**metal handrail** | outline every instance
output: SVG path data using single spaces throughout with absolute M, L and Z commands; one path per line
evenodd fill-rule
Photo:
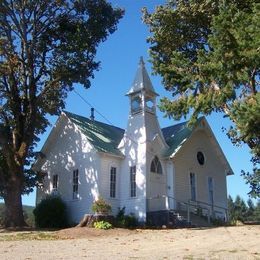
M 211 210 L 211 212 L 212 210 L 211 215 L 209 211 L 209 213 L 211 216 L 215 217 L 215 214 L 218 213 L 223 214 L 223 212 L 221 211 L 214 210 L 217 208 L 218 209 L 224 210 L 224 216 L 225 215 L 224 217 L 227 222 L 228 218 L 228 209 L 225 207 L 220 206 L 213 204 L 212 204 L 205 202 L 199 201 L 189 200 L 190 203 L 194 203 L 195 201 L 196 205 L 198 205 L 202 204 L 208 206 Z
M 187 220 L 190 224 L 190 215 L 192 211 L 192 208 L 199 209 L 206 211 L 206 213 L 207 219 L 209 224 L 210 222 L 210 217 L 215 216 L 216 213 L 223 213 L 222 211 L 218 211 L 214 209 L 219 209 L 224 210 L 225 218 L 227 221 L 228 219 L 228 209 L 224 207 L 212 204 L 206 202 L 190 200 L 186 201 L 179 200 L 171 196 L 165 195 L 158 195 L 160 196 L 156 196 L 148 198 L 147 197 L 147 201 L 153 200 L 154 199 L 158 199 L 165 198 L 165 209 L 170 210 L 176 208 L 176 206 L 172 208 L 170 208 L 170 200 L 174 201 L 176 204 L 185 206 L 187 211 Z M 194 204 L 195 202 L 195 206 Z
M 197 203 L 202 204 L 212 207 L 226 210 L 228 209 L 225 207 L 220 206 L 213 204 L 211 204 L 209 203 L 196 200 L 197 201 L 191 200 L 188 201 L 193 202 L 197 202 L 195 203 L 199 204 Z
M 207 208 L 195 205 L 190 204 L 190 200 L 188 200 L 188 202 L 183 201 L 181 200 L 177 200 L 176 198 L 169 196 L 165 195 L 161 195 L 159 196 L 158 196 L 147 198 L 147 202 L 148 200 L 157 199 L 163 198 L 168 199 L 168 204 L 167 204 L 169 207 L 169 199 L 171 199 L 176 202 L 184 205 L 187 207 L 187 220 L 190 224 L 190 219 L 191 207 L 194 207 L 196 209 L 200 209 L 205 210 L 207 211 L 208 223 L 210 223 L 210 210 Z

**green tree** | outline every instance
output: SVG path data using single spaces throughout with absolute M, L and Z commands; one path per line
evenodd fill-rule
M 233 200 L 231 196 L 229 194 L 227 202 L 228 206 L 229 221 L 232 222 L 236 220 L 235 218 L 234 211 L 235 206 Z
M 248 209 L 246 204 L 244 200 L 238 195 L 237 195 L 234 202 L 234 218 L 235 220 L 239 220 L 243 222 L 244 221 L 246 220 L 247 214 Z
M 256 205 L 255 209 L 253 213 L 253 220 L 259 222 L 260 222 L 260 201 L 259 199 Z
M 150 27 L 151 37 L 147 40 L 151 44 L 150 53 L 154 72 L 162 76 L 162 80 L 166 89 L 172 93 L 173 99 L 163 98 L 160 106 L 167 116 L 177 119 L 191 115 L 190 124 L 194 124 L 200 115 L 208 115 L 214 112 L 221 112 L 231 120 L 231 126 L 227 133 L 233 144 L 238 145 L 245 142 L 250 148 L 252 153 L 253 171 L 249 173 L 242 172 L 251 189 L 250 193 L 251 197 L 260 197 L 260 172 L 259 168 L 260 158 L 260 103 L 259 82 L 260 72 L 259 68 L 260 60 L 260 32 L 259 28 L 260 20 L 260 6 L 259 1 L 245 0 L 170 0 L 167 4 L 158 7 L 154 13 L 150 14 L 144 9 L 144 21 Z
M 95 58 L 98 45 L 116 30 L 118 22 L 124 12 L 118 8 L 113 8 L 106 0 L 79 0 L 75 1 L 65 0 L 0 0 L 0 145 L 3 163 L 0 169 L 1 192 L 6 206 L 7 221 L 5 226 L 21 226 L 25 224 L 22 210 L 21 195 L 25 189 L 26 173 L 30 175 L 26 168 L 30 162 L 34 145 L 38 140 L 37 136 L 44 132 L 49 123 L 46 115 L 58 115 L 64 107 L 67 93 L 75 88 L 75 83 L 81 84 L 86 88 L 90 87 L 90 79 L 94 77 L 94 71 L 99 69 L 99 62 Z
M 247 209 L 246 216 L 246 220 L 254 220 L 254 213 L 256 209 L 256 208 L 252 200 L 253 199 L 248 199 L 247 202 Z

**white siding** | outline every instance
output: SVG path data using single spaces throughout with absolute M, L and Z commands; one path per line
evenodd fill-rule
M 129 115 L 128 125 L 125 136 L 121 142 L 119 146 L 123 154 L 125 154 L 125 158 L 122 162 L 121 170 L 120 183 L 120 208 L 125 207 L 127 214 L 133 213 L 138 217 L 140 221 L 145 221 L 146 217 L 146 134 L 145 121 L 142 113 L 133 116 Z M 136 197 L 131 199 L 130 195 L 130 166 L 136 166 Z
M 115 215 L 118 213 L 118 209 L 120 206 L 120 196 L 119 198 L 120 192 L 120 187 L 121 169 L 120 164 L 121 166 L 121 160 L 123 159 L 116 158 L 112 156 L 106 155 L 104 155 L 100 158 L 102 158 L 101 162 L 100 183 L 100 196 L 106 200 L 112 207 L 112 214 Z M 111 199 L 110 194 L 110 173 L 111 167 L 115 167 L 116 169 L 116 197 Z
M 98 188 L 100 182 L 99 178 L 100 166 L 100 160 L 99 156 L 91 146 L 85 136 L 75 128 L 74 124 L 69 123 L 65 117 L 57 127 L 63 130 L 51 140 L 51 144 L 45 152 L 46 158 L 41 168 L 45 172 L 49 173 L 45 180 L 44 193 L 50 193 L 52 189 L 52 178 L 53 174 L 58 174 L 59 178 L 58 188 L 58 192 L 66 203 L 67 204 L 71 222 L 79 222 L 83 215 L 91 212 L 91 206 L 94 200 L 97 199 L 99 193 Z M 72 188 L 73 170 L 79 169 L 79 198 L 73 201 Z M 37 195 L 37 201 L 39 201 L 43 194 L 39 191 Z
M 220 157 L 217 152 L 216 148 L 214 146 L 214 142 L 210 138 L 204 131 L 200 130 L 195 132 L 192 136 L 184 145 L 176 155 L 173 160 L 175 168 L 175 196 L 177 200 L 186 201 L 191 198 L 190 185 L 190 172 L 195 173 L 196 177 L 196 190 L 197 200 L 204 202 L 209 203 L 208 184 L 208 177 L 212 177 L 214 182 L 214 204 L 218 206 L 225 207 L 227 206 L 227 198 L 226 177 L 225 168 Z M 204 165 L 200 165 L 197 160 L 197 151 L 202 151 L 205 157 L 205 161 Z

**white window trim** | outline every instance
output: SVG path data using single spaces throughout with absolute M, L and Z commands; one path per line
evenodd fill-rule
M 118 188 L 117 190 L 118 176 L 118 169 L 115 165 L 111 165 L 109 169 L 110 169 L 109 174 L 109 198 L 112 199 L 116 199 L 117 197 L 117 192 Z M 111 195 L 111 174 L 112 168 L 115 168 L 115 195 L 113 198 Z
M 195 159 L 197 164 L 201 167 L 205 167 L 205 166 L 207 162 L 207 157 L 205 152 L 203 148 L 201 147 L 202 148 L 198 147 L 200 148 L 196 149 Z M 202 152 L 204 157 L 204 164 L 203 165 L 199 164 L 197 157 L 198 152 Z
M 136 180 L 137 174 L 137 169 L 136 165 L 133 165 L 129 167 L 129 182 L 130 186 L 129 184 L 130 187 L 129 192 L 130 190 L 129 195 L 130 199 L 134 199 L 137 198 L 137 184 Z M 132 196 L 132 189 L 131 174 L 132 176 L 131 169 L 132 167 L 135 167 L 135 196 Z
M 59 183 L 59 175 L 57 174 L 53 174 L 52 177 L 52 190 L 56 191 L 58 189 Z M 54 187 L 54 176 L 57 176 L 57 180 L 56 187 Z
M 191 189 L 190 175 L 191 173 L 194 174 L 195 180 L 195 201 L 199 200 L 198 199 L 197 188 L 197 174 L 195 172 L 191 171 L 190 171 L 188 175 L 189 187 L 189 192 L 190 190 L 189 195 L 190 200 L 192 200 Z
M 209 178 L 213 179 L 212 180 L 212 184 L 213 196 L 213 206 L 215 203 L 214 204 L 215 200 L 215 185 L 214 181 L 215 182 L 213 177 L 211 176 L 207 176 L 207 187 L 208 199 L 208 203 L 212 204 L 211 203 L 210 198 L 209 183 Z
M 72 178 L 72 200 L 79 200 L 79 185 L 80 181 L 79 174 L 79 169 L 75 169 L 74 171 L 73 169 Z M 74 172 L 76 172 L 76 170 L 78 174 L 77 178 L 78 176 L 78 183 L 76 184 L 74 182 Z M 74 192 L 74 185 L 78 185 L 77 186 L 77 192 L 78 193 Z M 76 194 L 76 196 L 73 195 Z
M 165 172 L 165 170 L 162 163 L 161 158 L 160 160 L 159 156 L 156 155 L 154 156 L 153 157 L 150 162 L 150 169 L 149 169 L 151 173 L 155 174 L 157 176 L 163 176 Z M 158 173 L 158 172 L 151 171 L 151 167 L 153 160 L 154 162 L 155 157 L 156 157 L 157 157 L 159 164 L 160 162 L 162 173 Z M 158 164 L 156 165 L 157 167 L 155 168 L 159 169 L 157 168 L 158 166 Z

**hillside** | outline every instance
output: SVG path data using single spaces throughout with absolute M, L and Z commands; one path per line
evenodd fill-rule
M 35 207 L 26 205 L 23 205 L 24 214 L 25 216 L 25 220 L 29 226 L 34 226 L 34 218 L 33 211 Z M 4 203 L 0 203 L 0 226 L 1 226 L 3 219 Z

